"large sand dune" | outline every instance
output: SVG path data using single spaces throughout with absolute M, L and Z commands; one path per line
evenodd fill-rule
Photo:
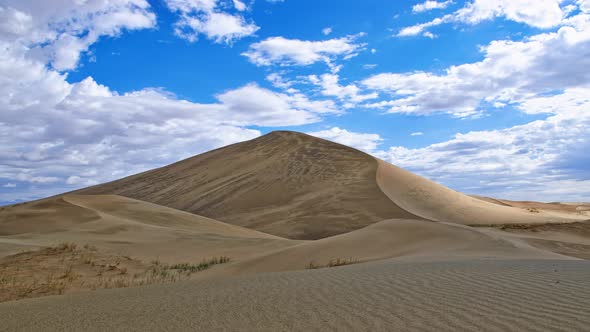
M 163 205 L 209 217 L 217 220 L 258 230 L 283 237 L 299 239 L 315 239 L 343 233 L 383 220 L 393 218 L 418 218 L 393 204 L 382 192 L 375 181 L 377 162 L 373 157 L 352 148 L 303 134 L 291 132 L 274 132 L 259 138 L 222 148 L 161 168 L 102 185 L 89 188 L 79 192 L 86 194 L 115 194 Z
M 564 222 L 586 218 L 576 213 L 559 213 L 548 211 L 533 213 L 523 208 L 494 204 L 462 194 L 374 158 L 358 150 L 300 133 L 282 131 L 272 133 L 256 139 L 222 148 L 161 168 L 79 191 L 83 194 L 117 194 L 202 215 L 225 222 L 288 238 L 299 239 L 318 239 L 348 232 L 387 219 L 425 219 L 466 224 L 532 223 Z

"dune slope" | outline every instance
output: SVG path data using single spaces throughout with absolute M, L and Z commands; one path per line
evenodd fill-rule
M 237 259 L 296 244 L 297 242 L 237 226 L 227 224 L 204 217 L 153 204 L 115 195 L 67 195 L 5 208 L 0 212 L 0 231 L 4 236 L 0 237 L 0 255 L 6 255 L 33 247 L 50 246 L 63 241 L 72 241 L 80 245 L 88 243 L 96 246 L 101 249 L 148 260 L 159 259 L 171 262 L 197 262 L 208 257 L 224 255 Z
M 375 179 L 377 162 L 373 157 L 352 148 L 303 134 L 291 132 L 274 132 L 253 140 L 232 145 L 190 158 L 168 166 L 82 190 L 77 193 L 86 194 L 115 194 L 162 205 L 280 236 L 297 239 L 317 239 L 348 232 L 385 219 L 396 218 L 419 218 L 393 204 L 377 185 Z
M 455 224 L 417 220 L 392 219 L 383 221 L 352 232 L 314 241 L 307 242 L 222 267 L 214 271 L 203 274 L 203 278 L 210 275 L 230 275 L 265 272 L 285 271 L 306 269 L 312 264 L 316 266 L 325 266 L 331 261 L 339 259 L 353 264 L 362 262 L 394 258 L 428 260 L 432 261 L 481 257 L 500 259 L 573 259 L 550 252 L 537 249 L 516 238 L 510 239 L 483 232 L 478 229 Z
M 588 218 L 582 215 L 545 212 L 531 212 L 525 209 L 493 203 L 465 195 L 383 161 L 379 160 L 379 164 L 377 172 L 377 183 L 386 195 L 398 206 L 411 213 L 429 220 L 455 223 L 467 225 L 481 225 L 529 223 L 550 223 L 571 222 Z

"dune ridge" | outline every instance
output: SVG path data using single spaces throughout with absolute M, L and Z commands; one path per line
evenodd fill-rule
M 379 159 L 377 173 L 377 183 L 383 192 L 398 206 L 411 213 L 433 221 L 456 223 L 467 225 L 521 224 L 564 223 L 588 219 L 584 216 L 573 214 L 566 215 L 553 213 L 550 211 L 540 212 L 532 212 L 510 206 L 492 203 L 463 194 L 390 164 Z

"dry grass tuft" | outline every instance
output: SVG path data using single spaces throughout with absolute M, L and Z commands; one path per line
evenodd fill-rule
M 211 258 L 196 264 L 187 263 L 171 265 L 164 264 L 158 260 L 153 260 L 150 265 L 126 256 L 113 255 L 99 252 L 95 247 L 88 245 L 80 247 L 74 243 L 64 242 L 58 245 L 34 251 L 27 251 L 0 259 L 0 302 L 50 295 L 58 295 L 67 292 L 108 288 L 130 287 L 154 284 L 170 283 L 189 278 L 191 274 L 207 269 L 215 265 L 229 262 L 231 258 L 224 256 Z
M 342 258 L 335 258 L 337 259 L 332 259 L 326 264 L 317 264 L 313 261 L 308 264 L 306 268 L 309 269 L 313 269 L 328 268 L 341 266 L 354 264 L 361 263 L 361 261 L 357 259 L 351 258 L 344 259 Z

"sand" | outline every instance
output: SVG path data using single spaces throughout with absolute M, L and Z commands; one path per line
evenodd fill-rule
M 378 262 L 319 270 L 261 274 L 201 282 L 192 281 L 166 285 L 100 291 L 18 301 L 0 304 L 1 330 L 143 331 L 148 330 L 198 331 L 470 331 L 586 331 L 590 323 L 590 261 L 519 260 L 472 260 L 444 262 L 398 262 L 387 260 Z

